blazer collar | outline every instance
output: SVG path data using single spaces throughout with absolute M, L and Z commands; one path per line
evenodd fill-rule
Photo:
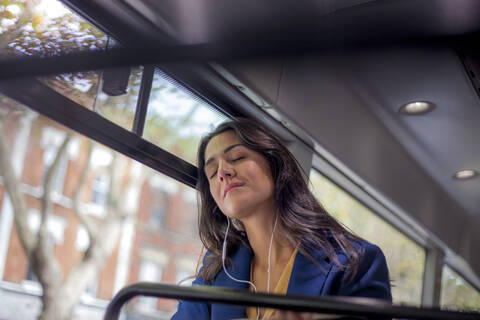
M 331 268 L 331 264 L 326 261 L 327 255 L 322 250 L 310 251 L 304 248 L 302 249 L 309 253 L 318 264 L 314 263 L 310 258 L 302 254 L 299 250 L 294 261 L 292 272 L 287 291 L 287 294 L 304 295 L 309 295 L 318 296 L 322 291 L 327 276 Z
M 250 272 L 251 260 L 253 256 L 252 250 L 248 247 L 244 245 L 240 245 L 240 246 L 232 257 L 233 262 L 233 266 L 227 264 L 226 267 L 229 274 L 236 279 L 250 281 Z M 246 316 L 245 307 L 241 306 L 240 307 L 220 304 L 212 304 L 211 312 L 212 314 L 212 319 L 226 319 L 245 318 Z M 214 282 L 214 286 L 220 286 L 237 289 L 244 289 L 248 290 L 248 284 L 235 281 L 228 277 L 224 270 L 222 269 L 217 276 Z
M 322 291 L 327 276 L 332 266 L 326 261 L 327 255 L 321 250 L 310 252 L 305 249 L 303 250 L 308 251 L 315 261 L 319 262 L 321 268 L 307 257 L 299 251 L 295 258 L 291 276 L 286 294 L 307 295 L 318 296 Z M 227 270 L 232 277 L 241 280 L 250 280 L 250 268 L 253 255 L 251 248 L 244 245 L 241 245 L 232 258 L 234 265 L 227 266 Z M 242 318 L 246 317 L 245 307 L 240 307 L 218 304 L 214 304 L 211 309 L 212 313 L 212 319 L 227 319 Z M 223 270 L 221 270 L 215 280 L 213 285 L 239 289 L 248 289 L 248 284 L 234 281 L 227 276 Z

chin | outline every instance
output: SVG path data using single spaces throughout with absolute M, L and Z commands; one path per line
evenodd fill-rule
M 247 215 L 248 209 L 243 205 L 236 205 L 232 206 L 229 206 L 223 211 L 225 215 L 232 219 L 240 219 L 245 216 Z
M 222 211 L 228 218 L 241 219 L 251 215 L 249 214 L 256 210 L 253 210 L 264 203 L 263 198 L 261 202 L 259 199 L 251 199 L 251 197 L 236 197 L 233 199 L 229 199 L 224 205 Z
M 224 214 L 228 217 L 232 219 L 240 219 L 244 216 L 243 211 L 231 210 L 227 210 L 229 211 L 224 211 Z

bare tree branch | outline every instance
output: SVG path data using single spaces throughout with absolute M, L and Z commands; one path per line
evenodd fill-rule
M 65 302 L 67 303 L 76 304 L 77 298 L 82 293 L 89 282 L 93 280 L 99 269 L 102 267 L 106 260 L 111 254 L 117 245 L 124 216 L 119 209 L 114 198 L 114 191 L 119 184 L 116 180 L 115 175 L 115 170 L 117 166 L 118 160 L 114 152 L 113 159 L 107 170 L 110 178 L 110 186 L 107 198 L 108 198 L 106 209 L 107 213 L 105 218 L 98 227 L 96 232 L 91 235 L 90 244 L 82 259 L 72 270 L 68 275 L 61 289 L 61 296 L 66 297 Z M 65 312 L 69 310 L 65 304 Z
M 109 183 L 109 187 L 107 195 L 107 207 L 109 208 L 107 216 L 113 211 L 117 211 L 118 207 L 118 200 L 116 196 L 121 194 L 118 192 L 121 185 L 120 181 L 116 182 L 116 171 L 118 164 L 118 158 L 115 152 L 111 152 L 112 156 L 112 161 L 107 170 L 108 171 L 108 175 L 110 179 Z
M 61 269 L 59 264 L 54 255 L 51 241 L 47 226 L 48 216 L 50 214 L 51 202 L 52 185 L 60 164 L 62 157 L 64 157 L 69 143 L 72 137 L 72 131 L 67 131 L 66 135 L 61 145 L 58 150 L 54 160 L 48 169 L 46 173 L 43 185 L 43 193 L 41 211 L 41 220 L 37 238 L 37 244 L 33 254 L 32 267 L 43 289 L 42 299 L 44 311 L 50 307 L 51 303 L 56 297 L 61 284 Z
M 10 197 L 14 212 L 15 229 L 24 250 L 27 256 L 30 258 L 35 247 L 35 237 L 28 227 L 27 218 L 27 212 L 25 202 L 20 190 L 20 186 L 11 163 L 10 158 L 11 153 L 9 149 L 3 133 L 3 120 L 0 116 L 0 169 L 2 173 L 5 187 Z
M 54 179 L 59 167 L 61 159 L 64 157 L 68 145 L 72 137 L 71 131 L 68 131 L 65 137 L 63 142 L 59 148 L 53 162 L 48 169 L 45 175 L 43 186 L 43 192 L 41 212 L 41 221 L 39 231 L 39 241 L 41 241 L 41 238 L 47 235 L 47 230 L 46 226 L 47 218 L 51 208 L 51 200 L 52 186 Z
M 79 219 L 86 229 L 90 240 L 93 238 L 97 231 L 97 227 L 92 220 L 80 212 L 80 197 L 81 191 L 85 183 L 88 172 L 90 168 L 92 151 L 93 149 L 93 145 L 92 141 L 88 140 L 87 143 L 87 149 L 86 160 L 81 172 L 76 188 L 72 197 L 72 208 Z

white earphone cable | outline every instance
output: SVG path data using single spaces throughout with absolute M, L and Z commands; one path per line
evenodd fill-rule
M 253 288 L 255 293 L 257 293 L 257 289 L 253 282 L 245 280 L 237 279 L 230 274 L 227 269 L 225 265 L 225 261 L 227 253 L 227 239 L 230 226 L 230 220 L 227 216 L 227 227 L 223 244 L 222 251 L 222 263 L 223 269 L 225 273 L 228 277 L 234 281 L 251 285 Z M 271 260 L 271 251 L 273 242 L 274 234 L 277 224 L 278 218 L 278 214 L 275 218 L 274 225 L 270 240 L 268 252 L 268 267 L 267 272 L 268 276 L 267 281 L 267 293 L 270 293 L 270 282 Z M 259 312 L 259 308 L 257 305 L 257 320 L 259 320 L 260 313 Z M 261 319 L 265 319 L 266 312 Z
M 230 274 L 227 270 L 226 266 L 225 265 L 225 260 L 227 252 L 227 239 L 228 233 L 230 226 L 230 220 L 227 216 L 227 227 L 223 244 L 222 253 L 222 261 L 223 269 L 225 273 L 228 277 L 234 281 L 251 285 L 253 288 L 255 293 L 257 293 L 257 289 L 253 282 L 250 281 L 237 279 L 231 275 Z M 257 320 L 259 320 L 259 315 L 260 315 L 259 311 L 259 307 L 257 305 Z
M 267 283 L 267 293 L 270 293 L 270 279 L 271 261 L 271 252 L 274 235 L 274 233 L 276 229 L 278 219 L 278 215 L 276 215 L 273 229 L 272 234 L 270 240 L 269 248 L 268 253 L 268 267 L 267 272 L 268 276 Z

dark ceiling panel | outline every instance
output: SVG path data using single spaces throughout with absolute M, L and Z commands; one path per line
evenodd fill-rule
M 422 167 L 461 206 L 472 215 L 480 214 L 480 179 L 461 181 L 451 179 L 455 172 L 462 169 L 480 169 L 480 148 L 478 147 L 480 139 L 480 101 L 472 87 L 457 53 L 452 49 L 441 47 L 410 47 L 398 49 L 385 49 L 380 51 L 361 53 L 351 57 L 348 61 L 350 75 L 349 79 L 355 84 L 355 88 L 366 104 L 379 118 L 402 145 Z M 418 116 L 404 116 L 398 113 L 398 108 L 411 101 L 431 101 L 437 106 L 432 112 Z

